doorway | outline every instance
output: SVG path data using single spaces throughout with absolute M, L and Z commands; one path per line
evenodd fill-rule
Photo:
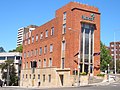
M 64 75 L 59 75 L 60 77 L 60 83 L 63 87 L 64 78 Z

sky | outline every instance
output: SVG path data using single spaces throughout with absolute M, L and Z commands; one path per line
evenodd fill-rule
M 120 4 L 120 0 L 0 0 L 0 48 L 1 46 L 7 51 L 8 51 L 16 48 L 17 44 L 17 37 L 18 29 L 22 27 L 25 27 L 31 25 L 31 24 L 40 26 L 41 25 L 47 22 L 53 18 L 55 17 L 55 11 L 71 1 L 75 1 L 78 2 L 99 8 L 99 12 L 101 13 L 101 34 L 101 40 L 105 45 L 109 46 L 109 43 L 113 41 L 120 41 Z

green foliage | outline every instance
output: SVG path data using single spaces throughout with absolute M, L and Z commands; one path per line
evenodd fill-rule
M 107 70 L 108 65 L 112 59 L 112 56 L 111 58 L 108 48 L 107 50 L 105 45 L 103 45 L 102 41 L 100 44 L 101 49 L 100 60 L 100 67 L 101 71 L 103 71 Z
M 23 49 L 22 45 L 21 45 L 15 49 L 8 51 L 11 52 L 18 52 L 22 53 Z
M 97 76 L 105 77 L 104 76 L 106 75 L 104 74 L 97 74 Z
M 120 60 L 116 60 L 116 72 L 119 73 L 120 73 Z M 113 59 L 110 63 L 110 70 L 114 70 L 114 62 Z
M 23 48 L 21 44 L 20 46 L 16 48 L 16 51 L 22 53 Z
M 5 52 L 4 48 L 2 47 L 0 47 L 0 53 Z
M 87 75 L 87 73 L 86 72 L 82 72 L 82 73 L 79 74 L 81 75 Z
M 14 60 L 6 60 L 4 64 L 3 62 L 0 66 L 2 75 L 2 79 L 5 79 L 6 82 L 7 78 L 7 74 L 9 68 L 9 70 L 10 80 L 9 85 L 17 85 L 18 83 L 17 84 L 18 78 L 18 76 L 16 74 L 16 70 L 14 66 L 14 62 L 13 64 Z M 7 72 L 6 71 L 7 69 Z

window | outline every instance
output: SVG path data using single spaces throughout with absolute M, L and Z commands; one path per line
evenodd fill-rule
M 111 47 L 114 47 L 113 43 L 112 45 L 111 43 Z
M 28 57 L 30 57 L 30 52 L 28 50 Z
M 26 53 L 24 51 L 24 58 L 26 58 Z
M 24 78 L 24 73 L 23 75 L 23 80 Z
M 54 35 L 54 27 L 52 27 L 51 30 L 51 35 Z
M 46 67 L 46 59 L 44 59 L 44 67 Z
M 32 44 L 34 41 L 34 36 L 32 36 Z
M 32 56 L 34 56 L 34 50 L 30 51 L 32 52 Z
M 30 39 L 28 39 L 28 44 L 30 44 Z
M 8 55 L 7 60 L 14 60 L 15 58 L 15 56 L 9 56 Z M 27 54 L 27 53 L 26 52 L 26 54 Z
M 45 73 L 43 76 L 43 82 L 45 82 Z
M 48 75 L 49 79 L 49 82 L 51 82 L 51 75 Z
M 53 66 L 52 65 L 52 58 L 50 58 L 49 61 L 49 67 Z
M 20 56 L 16 56 L 16 60 L 21 60 L 21 57 Z
M 114 51 L 114 49 L 111 49 L 111 51 Z
M 38 74 L 38 79 L 40 79 L 40 74 Z
M 45 46 L 44 49 L 44 53 L 47 53 L 47 46 Z
M 28 68 L 28 62 L 26 62 L 26 68 Z
M 40 56 L 42 53 L 42 47 L 40 47 Z
M 43 32 L 41 32 L 40 37 L 40 39 L 43 39 Z
M 27 78 L 27 73 L 26 75 L 26 80 Z
M 33 56 L 33 50 L 31 50 L 31 56 Z
M 65 41 L 62 41 L 62 51 L 65 51 Z
M 64 12 L 63 15 L 63 20 L 66 20 L 66 12 Z
M 7 58 L 5 57 L 0 57 L 0 60 L 5 60 Z
M 53 44 L 50 44 L 50 52 L 53 52 Z
M 36 48 L 35 53 L 35 57 L 38 53 L 38 50 Z
M 33 79 L 35 79 L 35 73 L 33 76 Z
M 63 57 L 62 60 L 62 69 L 64 69 L 64 62 L 65 62 Z
M 66 24 L 63 24 L 63 29 L 62 34 L 65 34 L 66 32 Z
M 38 41 L 38 33 L 36 36 L 36 41 Z
M 45 37 L 48 37 L 48 30 L 46 30 L 45 35 Z
M 38 63 L 38 68 L 42 67 L 41 66 L 41 60 L 39 60 Z
M 31 73 L 30 75 L 30 80 L 31 78 Z

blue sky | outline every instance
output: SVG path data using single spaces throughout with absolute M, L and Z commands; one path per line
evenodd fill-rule
M 114 41 L 114 31 L 115 33 L 115 39 L 116 41 L 120 41 L 120 34 L 119 36 L 120 30 L 120 10 L 119 12 L 120 6 L 120 0 L 0 0 L 0 46 L 1 46 L 7 51 L 11 50 L 15 48 L 16 48 L 17 36 L 17 32 L 18 28 L 25 27 L 32 24 L 37 25 L 39 26 L 52 19 L 55 15 L 55 11 L 58 9 L 71 1 L 75 1 L 79 2 L 93 6 L 98 7 L 100 12 L 101 12 L 101 40 L 105 45 L 109 46 L 109 42 Z

